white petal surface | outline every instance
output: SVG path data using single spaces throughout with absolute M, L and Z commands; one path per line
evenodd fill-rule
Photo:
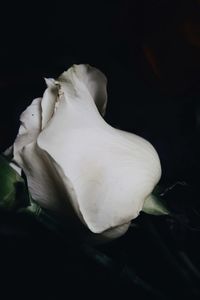
M 61 174 L 59 166 L 57 166 L 56 162 L 44 151 L 40 150 L 35 143 L 31 143 L 24 147 L 20 154 L 21 158 L 20 164 L 26 174 L 29 190 L 33 199 L 38 202 L 41 206 L 49 209 L 57 213 L 67 216 L 66 221 L 73 221 L 73 223 L 77 222 L 77 218 L 75 212 L 74 214 L 74 209 L 71 205 L 72 201 L 70 199 L 71 197 L 76 198 L 75 192 L 72 187 L 70 182 Z
M 58 80 L 62 86 L 70 85 L 70 88 L 67 87 L 68 91 L 78 95 L 84 90 L 84 93 L 88 92 L 95 103 L 100 113 L 104 116 L 105 112 L 107 103 L 107 92 L 106 88 L 107 84 L 107 80 L 105 76 L 102 72 L 95 68 L 88 65 L 74 65 L 61 75 Z M 85 99 L 85 101 L 87 100 L 89 99 Z
M 161 171 L 159 159 L 157 154 L 153 147 L 145 140 L 137 136 L 114 129 L 105 122 L 94 107 L 92 103 L 91 95 L 80 82 L 74 81 L 74 73 L 70 68 L 71 72 L 61 78 L 66 81 L 60 83 L 63 90 L 63 94 L 58 108 L 48 125 L 39 136 L 37 142 L 39 147 L 45 151 L 55 160 L 71 183 L 76 193 L 76 199 L 71 198 L 71 201 L 78 202 L 76 208 L 78 215 L 82 215 L 85 222 L 91 231 L 95 233 L 100 233 L 124 224 L 137 217 L 143 206 L 145 199 L 152 191 L 160 177 Z
M 19 153 L 23 148 L 25 146 L 34 141 L 36 141 L 37 137 L 40 132 L 41 128 L 41 98 L 34 99 L 30 106 L 27 107 L 25 111 L 21 114 L 20 119 L 20 123 L 21 123 L 17 137 L 14 143 L 13 156 L 14 154 L 14 160 L 19 163 L 20 162 L 20 158 Z
M 46 126 L 48 122 L 52 117 L 54 113 L 56 102 L 58 99 L 58 87 L 55 80 L 50 78 L 49 79 L 45 79 L 47 85 L 47 89 L 45 91 L 41 102 L 42 112 L 42 126 L 41 131 Z

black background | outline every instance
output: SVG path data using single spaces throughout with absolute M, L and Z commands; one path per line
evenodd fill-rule
M 108 106 L 106 119 L 111 125 L 140 135 L 151 141 L 160 155 L 163 172 L 162 182 L 169 185 L 179 181 L 185 181 L 190 188 L 177 189 L 171 199 L 176 202 L 176 209 L 185 216 L 187 209 L 192 207 L 199 208 L 198 198 L 199 172 L 200 163 L 199 156 L 200 145 L 199 140 L 200 118 L 200 107 L 199 103 L 200 91 L 200 1 L 143 0 L 139 1 L 128 0 L 120 1 L 66 1 L 52 3 L 42 2 L 38 5 L 33 1 L 11 3 L 1 5 L 0 18 L 0 99 L 1 103 L 0 118 L 0 151 L 4 150 L 11 145 L 17 133 L 19 124 L 19 115 L 34 98 L 42 95 L 45 88 L 43 77 L 56 77 L 74 63 L 88 63 L 102 70 L 108 78 Z M 2 223 L 11 228 L 11 237 L 7 231 L 2 230 L 5 247 L 5 254 L 14 255 L 11 249 L 18 254 L 23 262 L 31 259 L 28 254 L 22 255 L 21 249 L 25 246 L 26 250 L 34 256 L 35 248 L 40 247 L 39 243 L 44 237 L 42 233 L 38 239 L 30 233 L 31 229 L 36 237 L 41 230 L 23 220 L 19 221 L 3 215 Z M 197 255 L 194 249 L 198 248 L 199 238 L 198 234 L 193 236 L 190 231 L 185 233 L 183 240 L 185 246 L 192 256 Z M 64 255 L 61 244 L 56 251 L 60 250 L 62 259 L 57 264 L 53 257 L 53 272 L 59 273 Z M 19 266 L 15 259 L 11 259 L 10 268 L 16 277 Z M 41 248 L 43 252 L 48 250 L 49 243 L 54 243 L 51 239 L 43 242 Z M 49 259 L 43 260 L 36 250 L 36 256 L 39 261 L 38 266 L 44 261 L 48 266 Z M 24 226 L 28 228 L 26 237 L 22 238 L 17 235 L 24 231 Z M 48 278 L 44 283 L 48 286 L 49 276 L 44 266 L 42 273 Z M 33 277 L 26 267 L 23 272 L 28 272 L 32 283 Z M 128 289 L 134 298 L 134 287 Z M 98 290 L 98 277 L 93 283 Z M 188 217 L 191 223 L 194 216 L 189 214 Z M 34 271 L 41 272 L 40 268 L 33 267 Z M 129 246 L 131 241 L 129 236 L 126 242 Z M 165 270 L 168 277 L 172 270 Z M 66 266 L 65 271 L 67 275 L 68 265 L 65 261 Z M 27 247 L 27 239 L 30 239 L 30 245 Z M 142 295 L 138 294 L 136 299 L 141 299 Z M 184 197 L 186 204 L 180 202 Z M 91 275 L 99 271 L 92 270 Z M 19 230 L 13 231 L 17 225 Z M 175 241 L 179 234 L 175 233 Z M 157 220 L 156 226 L 161 226 Z M 173 285 L 168 288 L 173 291 Z M 195 224 L 199 224 L 198 218 Z M 144 269 L 146 265 L 141 263 Z M 177 294 L 181 293 L 179 288 Z
M 108 76 L 108 94 L 109 100 L 106 118 L 109 123 L 122 129 L 137 133 L 151 141 L 159 152 L 163 167 L 163 175 L 171 178 L 189 176 L 196 164 L 195 160 L 199 157 L 194 135 L 199 123 L 198 112 L 200 60 L 199 55 L 199 35 L 200 31 L 199 18 L 199 1 L 191 1 L 134 1 L 127 0 L 123 1 L 65 1 L 52 4 L 43 1 L 39 6 L 31 1 L 26 3 L 4 4 L 1 13 L 0 85 L 1 95 L 0 141 L 1 152 L 12 143 L 16 135 L 19 124 L 19 115 L 34 98 L 42 95 L 45 87 L 43 77 L 56 77 L 74 63 L 88 63 L 101 69 Z

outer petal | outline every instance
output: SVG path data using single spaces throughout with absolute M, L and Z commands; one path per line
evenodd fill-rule
M 64 216 L 68 216 L 66 220 L 70 222 L 71 225 L 79 223 L 78 219 L 71 204 L 72 202 L 70 199 L 71 197 L 76 198 L 75 192 L 72 187 L 70 182 L 60 173 L 60 169 L 55 162 L 45 151 L 41 151 L 34 142 L 24 147 L 20 154 L 21 162 L 20 160 L 20 165 L 23 169 L 27 177 L 27 180 L 30 193 L 33 199 L 39 203 L 43 207 L 47 208 Z
M 160 176 L 160 164 L 158 156 L 153 147 L 145 140 L 135 135 L 124 133 L 109 126 L 104 121 L 94 108 L 91 99 L 91 94 L 86 91 L 81 83 L 74 80 L 74 74 L 72 71 L 72 80 L 69 73 L 67 78 L 67 82 L 61 82 L 61 88 L 63 88 L 63 94 L 58 108 L 48 125 L 39 136 L 37 141 L 39 148 L 46 152 L 55 160 L 71 183 L 76 193 L 76 198 L 71 197 L 71 201 L 76 203 L 75 207 L 77 214 L 83 216 L 84 221 L 92 232 L 97 233 L 101 233 L 109 229 L 128 223 L 138 215 L 142 208 L 146 198 L 152 191 Z
M 41 98 L 34 99 L 30 106 L 27 107 L 25 111 L 21 114 L 20 119 L 21 125 L 16 139 L 14 143 L 13 156 L 14 154 L 14 160 L 19 163 L 20 162 L 20 158 L 19 154 L 23 147 L 31 143 L 36 140 L 41 128 Z
M 58 79 L 58 80 L 61 84 L 61 86 L 65 86 L 70 84 L 71 86 L 68 90 L 68 92 L 74 92 L 74 94 L 79 94 L 80 90 L 84 89 L 89 93 L 96 105 L 99 111 L 103 116 L 105 113 L 107 102 L 107 92 L 106 88 L 107 84 L 107 80 L 105 76 L 102 72 L 95 68 L 88 65 L 83 64 L 81 65 L 75 65 L 61 75 Z M 86 98 L 85 101 L 87 100 Z
M 118 238 L 126 233 L 130 226 L 131 222 L 129 222 L 122 225 L 118 226 L 117 226 L 114 228 L 109 229 L 105 231 L 100 234 L 94 235 L 93 233 L 92 240 L 94 243 L 96 239 L 96 243 L 99 243 L 104 242 L 102 243 L 109 242 L 111 240 Z

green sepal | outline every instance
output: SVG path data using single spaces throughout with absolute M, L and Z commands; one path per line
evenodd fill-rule
M 147 197 L 144 203 L 142 211 L 148 214 L 153 215 L 158 215 L 156 216 L 163 215 L 169 215 L 170 213 L 170 212 L 167 207 L 166 204 L 163 199 L 158 196 L 151 194 L 151 195 Z
M 0 155 L 0 209 L 3 210 L 9 211 L 19 209 L 17 208 L 28 206 L 30 202 L 29 197 L 28 189 L 27 188 L 24 179 L 9 165 L 9 161 L 7 161 L 4 157 Z

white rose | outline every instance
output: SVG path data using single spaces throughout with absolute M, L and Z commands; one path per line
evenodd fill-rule
M 133 134 L 116 129 L 107 124 L 102 117 L 105 111 L 107 101 L 106 78 L 100 71 L 88 65 L 74 65 L 60 76 L 57 80 L 51 79 L 46 79 L 47 87 L 42 98 L 35 99 L 32 103 L 21 115 L 21 124 L 18 135 L 14 144 L 14 160 L 24 171 L 27 177 L 28 184 L 32 198 L 42 206 L 62 215 L 69 219 L 78 218 L 91 232 L 102 235 L 108 238 L 115 238 L 125 233 L 133 219 L 137 217 L 142 209 L 144 202 L 151 194 L 161 175 L 161 168 L 158 156 L 152 145 L 142 138 Z

